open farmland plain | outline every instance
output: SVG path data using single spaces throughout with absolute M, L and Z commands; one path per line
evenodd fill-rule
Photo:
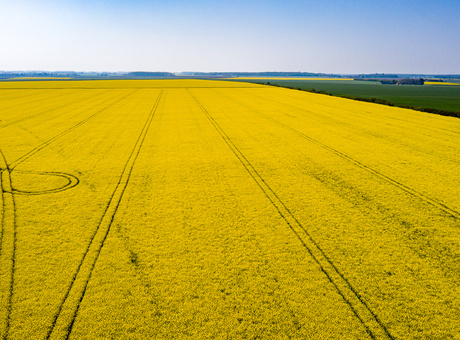
M 310 93 L 240 82 L 193 80 L 138 81 L 70 81 L 0 82 L 1 259 L 0 276 L 0 336 L 5 339 L 155 338 L 172 339 L 460 339 L 460 119 Z
M 346 96 L 371 99 L 376 98 L 386 100 L 398 105 L 404 105 L 416 107 L 443 110 L 455 112 L 460 112 L 460 82 L 455 84 L 455 80 L 446 80 L 449 82 L 431 82 L 427 81 L 424 86 L 404 85 L 384 85 L 376 81 L 362 81 L 343 78 L 335 79 L 326 79 L 322 78 L 310 79 L 274 78 L 260 78 L 244 79 L 245 82 L 268 83 L 285 87 L 299 88 L 305 90 L 310 90 L 323 91 L 331 94 L 335 96 Z M 233 81 L 237 81 L 241 78 L 234 78 Z

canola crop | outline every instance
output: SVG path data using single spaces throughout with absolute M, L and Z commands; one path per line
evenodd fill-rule
M 434 82 L 426 81 L 425 84 L 430 85 L 448 85 L 446 86 L 451 85 L 460 85 L 460 83 L 446 82 Z
M 460 170 L 460 119 L 311 93 L 238 82 L 195 80 L 81 81 L 0 82 L 0 163 L 1 179 L 0 336 L 4 339 L 154 338 L 159 339 L 306 339 L 459 339 L 460 291 L 460 188 L 457 181 Z

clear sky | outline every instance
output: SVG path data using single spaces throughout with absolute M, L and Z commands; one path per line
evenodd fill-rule
M 0 70 L 151 71 L 179 72 L 184 71 L 291 71 L 337 73 L 413 73 L 460 74 L 460 0 L 245 0 L 168 0 L 0 0 Z

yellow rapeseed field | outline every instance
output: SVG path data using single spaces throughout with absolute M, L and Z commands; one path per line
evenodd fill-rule
M 460 339 L 460 119 L 299 91 L 238 82 L 195 80 L 121 80 L 117 81 L 28 81 L 0 82 L 0 168 L 1 178 L 0 337 L 4 339 L 437 339 Z
M 460 85 L 460 83 L 444 82 L 434 82 L 426 81 L 425 84 L 430 85 Z

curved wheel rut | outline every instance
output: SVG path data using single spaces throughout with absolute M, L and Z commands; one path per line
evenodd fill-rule
M 0 185 L 2 201 L 1 232 L 0 245 L 1 245 L 0 256 L 0 305 L 5 307 L 0 310 L 0 339 L 7 339 L 10 331 L 10 322 L 13 306 L 14 286 L 16 261 L 17 219 L 17 209 L 15 199 L 15 195 L 38 195 L 55 193 L 70 189 L 79 184 L 79 179 L 71 174 L 62 172 L 30 171 L 15 170 L 16 167 L 34 155 L 54 142 L 102 113 L 112 106 L 121 101 L 136 91 L 135 89 L 131 92 L 79 122 L 37 146 L 13 162 L 8 163 L 6 158 L 2 150 L 0 150 Z M 40 190 L 24 190 L 13 186 L 12 173 L 19 174 L 32 174 L 36 176 L 50 176 L 62 179 L 64 183 L 50 188 L 44 188 Z

